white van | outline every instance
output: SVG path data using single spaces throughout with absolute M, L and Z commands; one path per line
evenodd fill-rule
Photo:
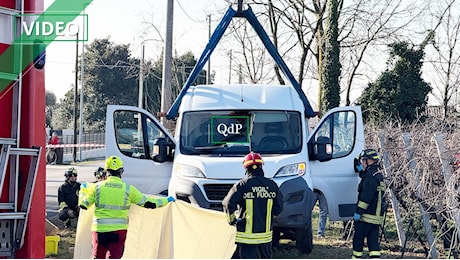
M 169 195 L 204 208 L 222 210 L 222 200 L 235 182 L 244 177 L 243 158 L 250 151 L 260 153 L 263 158 L 265 176 L 274 180 L 279 186 L 284 198 L 284 211 L 275 219 L 276 233 L 291 234 L 301 251 L 311 252 L 312 244 L 311 212 L 314 205 L 313 190 L 323 193 L 327 201 L 330 220 L 346 220 L 352 218 L 355 208 L 359 178 L 353 169 L 353 160 L 364 147 L 364 133 L 360 107 L 343 107 L 333 109 L 323 116 L 315 129 L 310 133 L 308 119 L 305 114 L 304 104 L 292 86 L 256 85 L 200 85 L 190 87 L 181 101 L 174 137 L 147 111 L 135 107 L 121 106 L 108 106 L 106 130 L 106 154 L 121 156 L 125 166 L 123 180 L 136 186 L 144 193 Z

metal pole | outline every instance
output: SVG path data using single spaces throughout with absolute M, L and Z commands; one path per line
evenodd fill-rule
M 144 50 L 145 46 L 143 41 L 142 43 L 140 63 L 140 66 L 139 71 L 140 69 L 139 76 L 139 95 L 138 106 L 139 108 L 143 108 L 143 84 L 144 56 Z M 141 136 L 142 122 L 142 118 L 139 116 L 137 120 L 138 120 L 138 141 L 140 141 Z
M 206 84 L 210 84 L 211 82 L 211 58 L 208 59 L 207 67 L 207 71 Z M 209 25 L 208 30 L 208 38 L 210 41 L 211 35 L 211 16 L 209 13 L 208 17 L 208 21 Z
M 167 5 L 167 14 L 166 18 L 167 22 L 165 42 L 163 67 L 162 84 L 161 107 L 161 112 L 168 111 L 170 107 L 172 102 L 171 97 L 171 77 L 172 73 L 171 69 L 172 65 L 172 45 L 173 23 L 173 6 L 174 0 L 168 0 Z M 169 130 L 169 124 L 165 117 L 161 117 L 161 123 Z
M 78 42 L 79 36 L 77 32 L 76 37 L 77 41 L 76 42 L 76 48 L 75 67 L 75 76 L 74 95 L 74 105 L 73 116 L 74 120 L 73 143 L 75 146 L 77 143 L 77 116 L 78 98 L 77 100 L 78 94 Z M 73 161 L 76 162 L 76 154 L 77 148 L 73 146 Z
M 82 41 L 82 47 L 81 66 L 81 82 L 80 101 L 80 109 L 79 114 L 80 118 L 79 133 L 79 146 L 80 144 L 79 151 L 79 161 L 82 161 L 82 150 L 81 143 L 82 145 L 83 125 L 83 115 L 82 113 L 83 109 L 83 105 L 84 85 L 84 58 L 85 58 L 84 54 L 85 50 L 84 41 Z M 85 24 L 85 20 L 83 16 L 83 29 L 84 31 Z M 85 32 L 83 31 L 83 37 Z
M 144 64 L 144 54 L 145 46 L 143 42 L 142 44 L 142 50 L 140 62 L 140 66 L 139 83 L 139 95 L 138 106 L 139 108 L 143 108 L 143 82 Z
M 239 64 L 239 68 L 238 75 L 239 76 L 238 81 L 239 84 L 242 84 L 243 80 L 242 71 L 242 66 L 243 65 Z
M 230 49 L 229 52 L 229 76 L 228 83 L 231 84 L 231 80 L 232 68 L 232 49 Z

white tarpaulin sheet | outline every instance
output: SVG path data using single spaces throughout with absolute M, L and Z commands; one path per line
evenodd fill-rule
M 160 258 L 164 259 L 181 258 L 211 258 L 215 259 L 222 258 L 231 258 L 235 248 L 234 239 L 236 231 L 233 226 L 228 225 L 225 214 L 221 212 L 199 208 L 181 201 L 177 201 L 157 209 L 146 209 L 132 204 L 129 214 L 129 225 L 123 258 Z M 74 258 L 83 259 L 92 258 L 91 225 L 94 210 L 94 206 L 87 210 L 81 210 L 78 222 L 74 253 Z

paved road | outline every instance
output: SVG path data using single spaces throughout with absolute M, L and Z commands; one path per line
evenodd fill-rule
M 104 160 L 98 160 L 96 161 L 91 161 L 73 164 L 71 165 L 46 165 L 46 213 L 48 219 L 53 219 L 57 213 L 58 210 L 57 193 L 59 186 L 63 183 L 65 179 L 64 175 L 66 168 L 73 167 L 77 170 L 78 176 L 77 180 L 80 182 L 88 181 L 91 182 L 95 180 L 94 175 L 94 171 L 99 167 L 104 165 Z

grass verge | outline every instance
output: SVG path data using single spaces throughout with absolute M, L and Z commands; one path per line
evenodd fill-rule
M 301 254 L 295 247 L 295 241 L 285 240 L 280 240 L 280 247 L 273 250 L 273 258 L 278 259 L 347 259 L 351 258 L 352 250 L 352 234 L 348 239 L 344 239 L 343 224 L 341 221 L 333 222 L 329 221 L 327 226 L 326 235 L 324 238 L 313 237 L 314 248 L 310 254 Z M 386 237 L 383 237 L 381 244 L 381 258 L 391 259 L 400 258 L 402 254 L 396 234 L 394 230 L 394 221 L 389 217 L 385 233 Z M 61 238 L 58 247 L 58 254 L 46 257 L 49 258 L 69 259 L 73 258 L 73 249 L 75 241 L 76 230 L 74 226 L 69 229 L 60 229 L 57 233 Z M 417 259 L 423 259 L 427 258 L 420 246 L 413 242 L 408 243 L 407 249 L 404 253 L 404 258 Z M 316 207 L 313 213 L 313 234 L 316 234 L 317 229 L 318 211 Z M 363 258 L 367 258 L 367 248 L 365 247 L 364 252 L 365 254 Z

